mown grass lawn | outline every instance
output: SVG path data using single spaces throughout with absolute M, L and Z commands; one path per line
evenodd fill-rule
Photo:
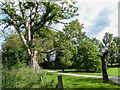
M 117 84 L 110 80 L 109 79 L 109 83 L 103 83 L 103 82 L 102 78 L 95 78 L 81 77 L 72 76 L 62 75 L 63 83 L 63 87 L 66 88 L 120 88 L 120 85 Z M 57 80 L 57 76 L 60 74 L 56 74 L 48 72 L 47 71 L 46 77 L 47 75 L 47 79 L 51 81 L 54 80 L 54 86 L 56 86 L 58 81 Z
M 102 71 L 101 73 L 89 72 L 80 72 L 74 69 L 65 69 L 64 73 L 71 73 L 78 74 L 89 75 L 93 75 L 102 76 Z M 120 67 L 109 67 L 107 68 L 108 76 L 111 76 L 120 77 Z M 63 71 L 60 69 L 48 69 L 46 70 L 51 70 L 61 72 Z

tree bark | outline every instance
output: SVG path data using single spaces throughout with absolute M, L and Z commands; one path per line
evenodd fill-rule
M 103 83 L 109 83 L 108 76 L 106 69 L 105 59 L 104 61 L 106 54 L 107 56 L 108 52 L 106 52 L 102 55 L 104 56 L 96 55 L 99 56 L 101 58 L 102 64 L 103 77 Z
M 38 63 L 37 55 L 38 51 L 34 51 L 31 56 L 29 61 L 29 65 L 30 67 L 35 69 L 37 72 L 41 72 L 41 69 Z
M 27 39 L 27 43 L 31 42 L 31 32 L 29 22 L 27 22 L 26 25 L 26 29 Z
M 104 83 L 108 83 L 109 82 L 108 78 L 108 74 L 107 74 L 105 62 L 104 58 L 101 58 L 102 62 L 102 66 L 103 76 L 103 81 Z
M 33 68 L 39 72 L 41 71 L 40 68 L 39 63 L 38 65 L 37 54 L 39 52 L 35 51 L 31 52 L 29 48 L 26 50 L 26 55 L 28 59 L 28 65 Z M 28 35 L 27 33 L 28 36 L 26 41 L 22 33 L 19 31 L 18 32 L 21 39 L 21 40 L 26 47 L 28 47 L 27 43 L 28 44 L 30 42 L 31 42 L 30 34 L 30 30 L 28 30 Z M 31 43 L 34 44 L 36 43 Z

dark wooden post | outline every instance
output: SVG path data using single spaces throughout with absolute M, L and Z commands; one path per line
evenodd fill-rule
M 103 78 L 103 83 L 109 83 L 108 76 L 106 69 L 105 60 L 104 60 L 106 55 L 107 55 L 109 51 L 107 52 L 106 52 L 102 55 L 104 56 L 98 55 L 96 55 L 100 57 L 102 62 L 102 66 Z
M 63 88 L 62 77 L 63 76 L 58 76 L 58 85 L 57 83 L 56 88 Z

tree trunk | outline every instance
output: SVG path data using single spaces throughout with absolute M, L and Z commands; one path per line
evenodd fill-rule
M 105 61 L 103 57 L 101 58 L 102 62 L 102 66 L 103 76 L 103 82 L 105 83 L 109 83 L 108 76 L 106 69 Z
M 14 21 L 13 20 L 13 24 L 18 33 L 23 44 L 24 45 L 28 48 L 29 48 L 28 44 L 31 43 L 33 44 L 31 45 L 35 45 L 35 43 L 33 37 L 33 32 L 31 35 L 31 32 L 29 22 L 27 22 L 25 26 L 26 27 L 27 41 L 25 38 L 23 34 L 17 25 L 18 24 Z M 40 72 L 40 67 L 38 63 L 37 56 L 37 51 L 35 51 L 31 52 L 30 49 L 27 49 L 26 51 L 26 55 L 28 59 L 28 65 L 36 70 Z M 15 18 L 13 17 L 12 17 L 13 19 Z
M 106 52 L 102 55 L 104 56 L 98 55 L 96 56 L 99 56 L 101 58 L 102 64 L 103 77 L 103 83 L 109 83 L 108 76 L 106 69 L 105 59 L 104 61 L 106 54 L 107 56 L 108 52 Z
M 34 51 L 30 57 L 29 64 L 29 66 L 38 72 L 41 72 L 41 69 L 38 63 L 37 55 L 38 51 Z

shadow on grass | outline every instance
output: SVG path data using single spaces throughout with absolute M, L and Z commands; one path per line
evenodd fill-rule
M 74 81 L 77 82 L 81 82 L 79 81 L 83 82 L 96 83 L 102 83 L 102 79 L 100 78 L 88 78 L 84 77 L 86 78 L 81 78 Z
M 73 81 L 77 82 L 81 82 L 94 83 L 99 83 L 103 84 L 101 83 L 105 84 L 116 85 L 120 86 L 120 84 L 118 84 L 109 79 L 109 83 L 103 83 L 103 79 L 101 78 L 81 78 Z
M 99 88 L 111 88 L 112 85 L 114 88 L 120 88 L 120 85 L 117 84 L 110 80 L 109 79 L 109 83 L 103 83 L 103 82 L 102 78 L 74 78 L 70 77 L 73 79 L 67 79 L 67 76 L 65 80 L 66 81 L 68 81 L 69 82 L 70 80 L 74 88 L 75 87 L 88 88 L 97 88 L 95 87 Z M 114 87 L 114 85 L 117 86 L 119 87 Z M 64 78 L 65 78 L 65 77 L 64 76 Z M 104 89 L 102 89 L 102 90 L 103 90 Z

